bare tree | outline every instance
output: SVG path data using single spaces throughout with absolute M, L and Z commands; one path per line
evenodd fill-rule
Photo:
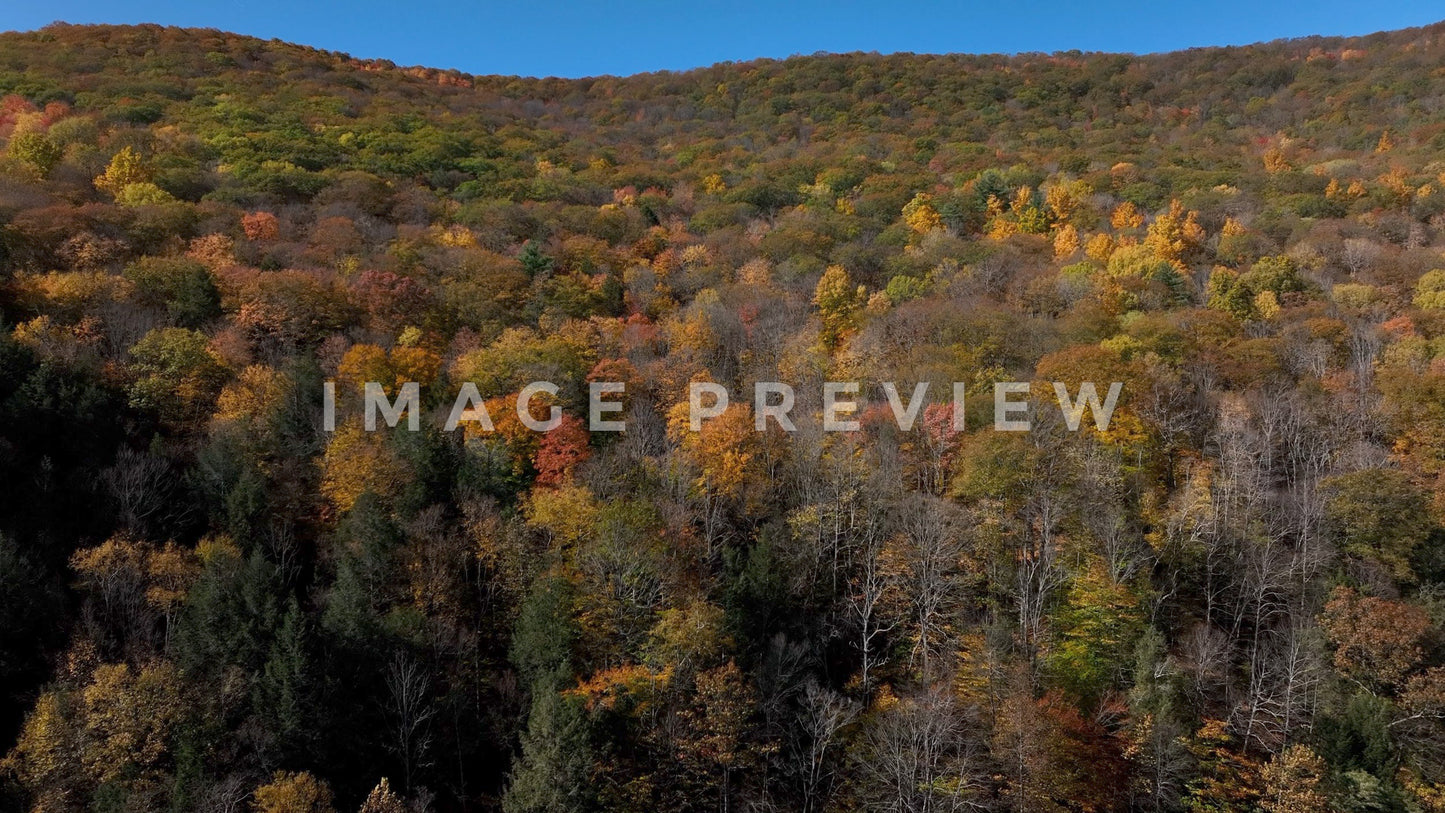
M 803 808 L 804 813 L 826 809 L 839 769 L 836 752 L 841 748 L 840 737 L 843 730 L 853 722 L 858 713 L 857 705 L 845 697 L 818 684 L 816 680 L 811 680 L 803 687 L 797 724 L 789 745 L 802 784 Z
M 1318 632 L 1308 619 L 1297 619 L 1270 632 L 1263 656 L 1257 660 L 1261 676 L 1259 680 L 1252 680 L 1247 733 L 1256 744 L 1276 753 L 1296 739 L 1296 732 L 1310 727 L 1317 689 L 1326 671 L 1323 656 L 1323 644 Z
M 875 717 L 863 735 L 854 769 L 858 793 L 866 809 L 883 813 L 940 813 L 985 808 L 984 779 L 956 701 L 947 690 L 936 688 L 899 699 L 898 703 Z
M 856 632 L 860 656 L 860 680 L 865 696 L 871 689 L 874 671 L 887 662 L 886 650 L 881 645 L 883 638 L 897 626 L 898 583 L 895 574 L 890 571 L 884 560 L 886 539 L 878 529 L 872 528 L 866 533 L 858 554 L 858 567 L 845 600 L 848 613 L 857 626 Z
M 912 606 L 912 623 L 916 637 L 911 659 L 919 664 L 924 676 L 932 676 L 938 654 L 947 649 L 949 636 L 948 619 L 961 601 L 959 574 L 963 549 L 962 531 L 956 511 L 951 504 L 939 498 L 915 495 L 909 497 L 901 508 L 899 526 L 905 542 L 905 558 L 908 576 L 905 589 Z
M 1356 276 L 1371 268 L 1378 259 L 1382 251 L 1381 246 L 1374 241 L 1366 238 L 1347 238 L 1343 243 L 1340 260 L 1352 276 Z
M 184 501 L 173 499 L 178 483 L 169 463 L 165 458 L 155 454 L 122 447 L 117 454 L 114 464 L 101 472 L 101 479 L 116 504 L 121 522 L 125 529 L 139 536 L 149 536 L 157 524 L 187 509 Z
M 196 810 L 200 813 L 242 813 L 251 809 L 250 801 L 252 796 L 252 791 L 258 783 L 256 778 L 242 773 L 231 773 L 209 786 L 197 801 Z
M 419 767 L 430 746 L 429 723 L 436 711 L 430 695 L 430 679 L 424 667 L 404 652 L 397 652 L 387 668 L 386 683 L 389 694 L 388 710 L 392 718 L 392 747 L 403 763 L 408 792 L 412 788 L 415 770 Z

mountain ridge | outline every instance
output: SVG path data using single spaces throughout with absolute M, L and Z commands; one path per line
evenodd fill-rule
M 461 76 L 470 79 L 582 82 L 648 77 L 685 75 L 714 69 L 833 57 L 971 57 L 1002 60 L 1048 57 L 1123 56 L 1143 59 L 1198 52 L 1226 51 L 1273 47 L 1289 47 L 1306 44 L 1328 47 L 1357 42 L 1365 45 L 1381 37 L 1392 41 L 1445 30 L 1445 18 L 1437 22 L 1397 29 L 1384 29 L 1361 34 L 1312 34 L 1233 44 L 1201 45 L 1158 51 L 1121 51 L 1066 49 L 1051 51 L 988 52 L 958 51 L 819 51 L 791 54 L 784 57 L 760 56 L 720 61 L 688 68 L 647 70 L 626 74 L 598 74 L 574 77 L 546 75 L 479 73 L 424 64 L 402 64 L 386 57 L 360 57 L 347 52 L 274 37 L 270 38 L 206 26 L 177 26 L 150 22 L 118 24 L 53 22 L 35 29 L 0 31 L 0 48 L 9 37 L 20 38 L 76 29 L 92 32 L 133 30 L 178 31 L 193 35 L 218 35 L 241 38 L 264 44 L 285 46 L 315 53 L 319 56 L 338 59 L 357 66 L 370 66 L 407 73 L 420 72 Z

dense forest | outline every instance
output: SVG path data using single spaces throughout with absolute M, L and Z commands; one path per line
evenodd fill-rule
M 55 25 L 0 41 L 0 810 L 308 813 L 674 811 L 1260 811 L 1445 812 L 1445 27 L 1153 55 L 818 55 L 619 78 L 526 79 L 407 67 L 207 30 Z M 362 432 L 357 394 L 365 382 L 418 383 L 425 411 L 445 416 L 464 381 L 486 399 L 496 426 Z M 794 384 L 796 432 L 757 431 L 745 396 L 693 433 L 683 411 L 693 382 Z M 1054 409 L 1052 382 L 1124 382 L 1112 423 L 1069 432 Z M 996 381 L 1036 381 L 1031 432 L 994 432 L 991 392 Z M 509 405 L 531 380 L 557 382 L 562 427 L 529 432 Z M 821 382 L 861 381 L 860 428 L 821 432 Z M 587 391 L 597 381 L 625 382 L 625 433 L 588 432 Z M 886 383 L 935 382 L 911 432 L 891 421 Z M 967 427 L 954 431 L 950 382 L 966 385 Z M 323 428 L 323 383 L 342 394 L 335 431 Z

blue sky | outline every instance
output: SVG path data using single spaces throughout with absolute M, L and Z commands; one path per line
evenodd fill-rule
M 689 68 L 724 61 L 829 51 L 1010 53 L 1078 49 L 1144 53 L 1215 44 L 1240 44 L 1307 34 L 1358 34 L 1424 24 L 1445 19 L 1439 0 L 1274 2 L 1224 0 L 1208 5 L 1108 1 L 1089 4 L 1059 0 L 863 2 L 810 0 L 663 2 L 656 0 L 539 0 L 501 3 L 488 0 L 351 0 L 345 3 L 267 0 L 0 0 L 0 30 L 31 30 L 53 21 L 130 23 L 145 22 L 217 28 L 394 61 L 478 73 L 578 76 Z

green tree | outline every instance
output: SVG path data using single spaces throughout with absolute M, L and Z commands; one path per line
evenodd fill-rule
M 198 261 L 182 258 L 146 257 L 126 266 L 122 274 L 133 283 L 137 301 L 145 305 L 165 309 L 180 327 L 198 328 L 221 314 L 220 295 L 208 268 Z
M 535 584 L 520 609 L 512 638 L 510 657 L 527 686 L 550 686 L 571 676 L 573 647 L 579 633 L 573 615 L 575 587 L 560 577 L 544 577 Z
M 1416 291 L 1413 301 L 1416 307 L 1429 310 L 1440 310 L 1445 309 L 1445 270 L 1436 269 L 1421 276 L 1417 283 Z
M 209 413 L 228 373 L 219 357 L 210 347 L 209 338 L 202 332 L 181 328 L 159 328 L 147 334 L 130 349 L 135 380 L 130 387 L 130 404 L 139 409 L 152 410 L 168 423 L 181 424 L 195 420 Z
M 64 156 L 64 148 L 53 141 L 46 133 L 38 131 L 27 131 L 11 137 L 7 149 L 9 154 L 34 168 L 42 178 L 47 177 Z
M 1428 493 L 1416 486 L 1405 473 L 1395 469 L 1368 469 L 1327 479 L 1321 484 L 1329 495 L 1326 516 L 1347 554 L 1382 564 L 1396 578 L 1402 581 L 1413 581 L 1411 561 L 1416 551 L 1429 537 L 1436 526 L 1431 517 Z
M 505 813 L 573 813 L 592 809 L 592 752 L 587 715 L 581 699 L 564 695 L 549 687 L 539 686 L 535 692 L 526 730 L 521 738 L 521 754 L 512 773 L 502 806 Z

